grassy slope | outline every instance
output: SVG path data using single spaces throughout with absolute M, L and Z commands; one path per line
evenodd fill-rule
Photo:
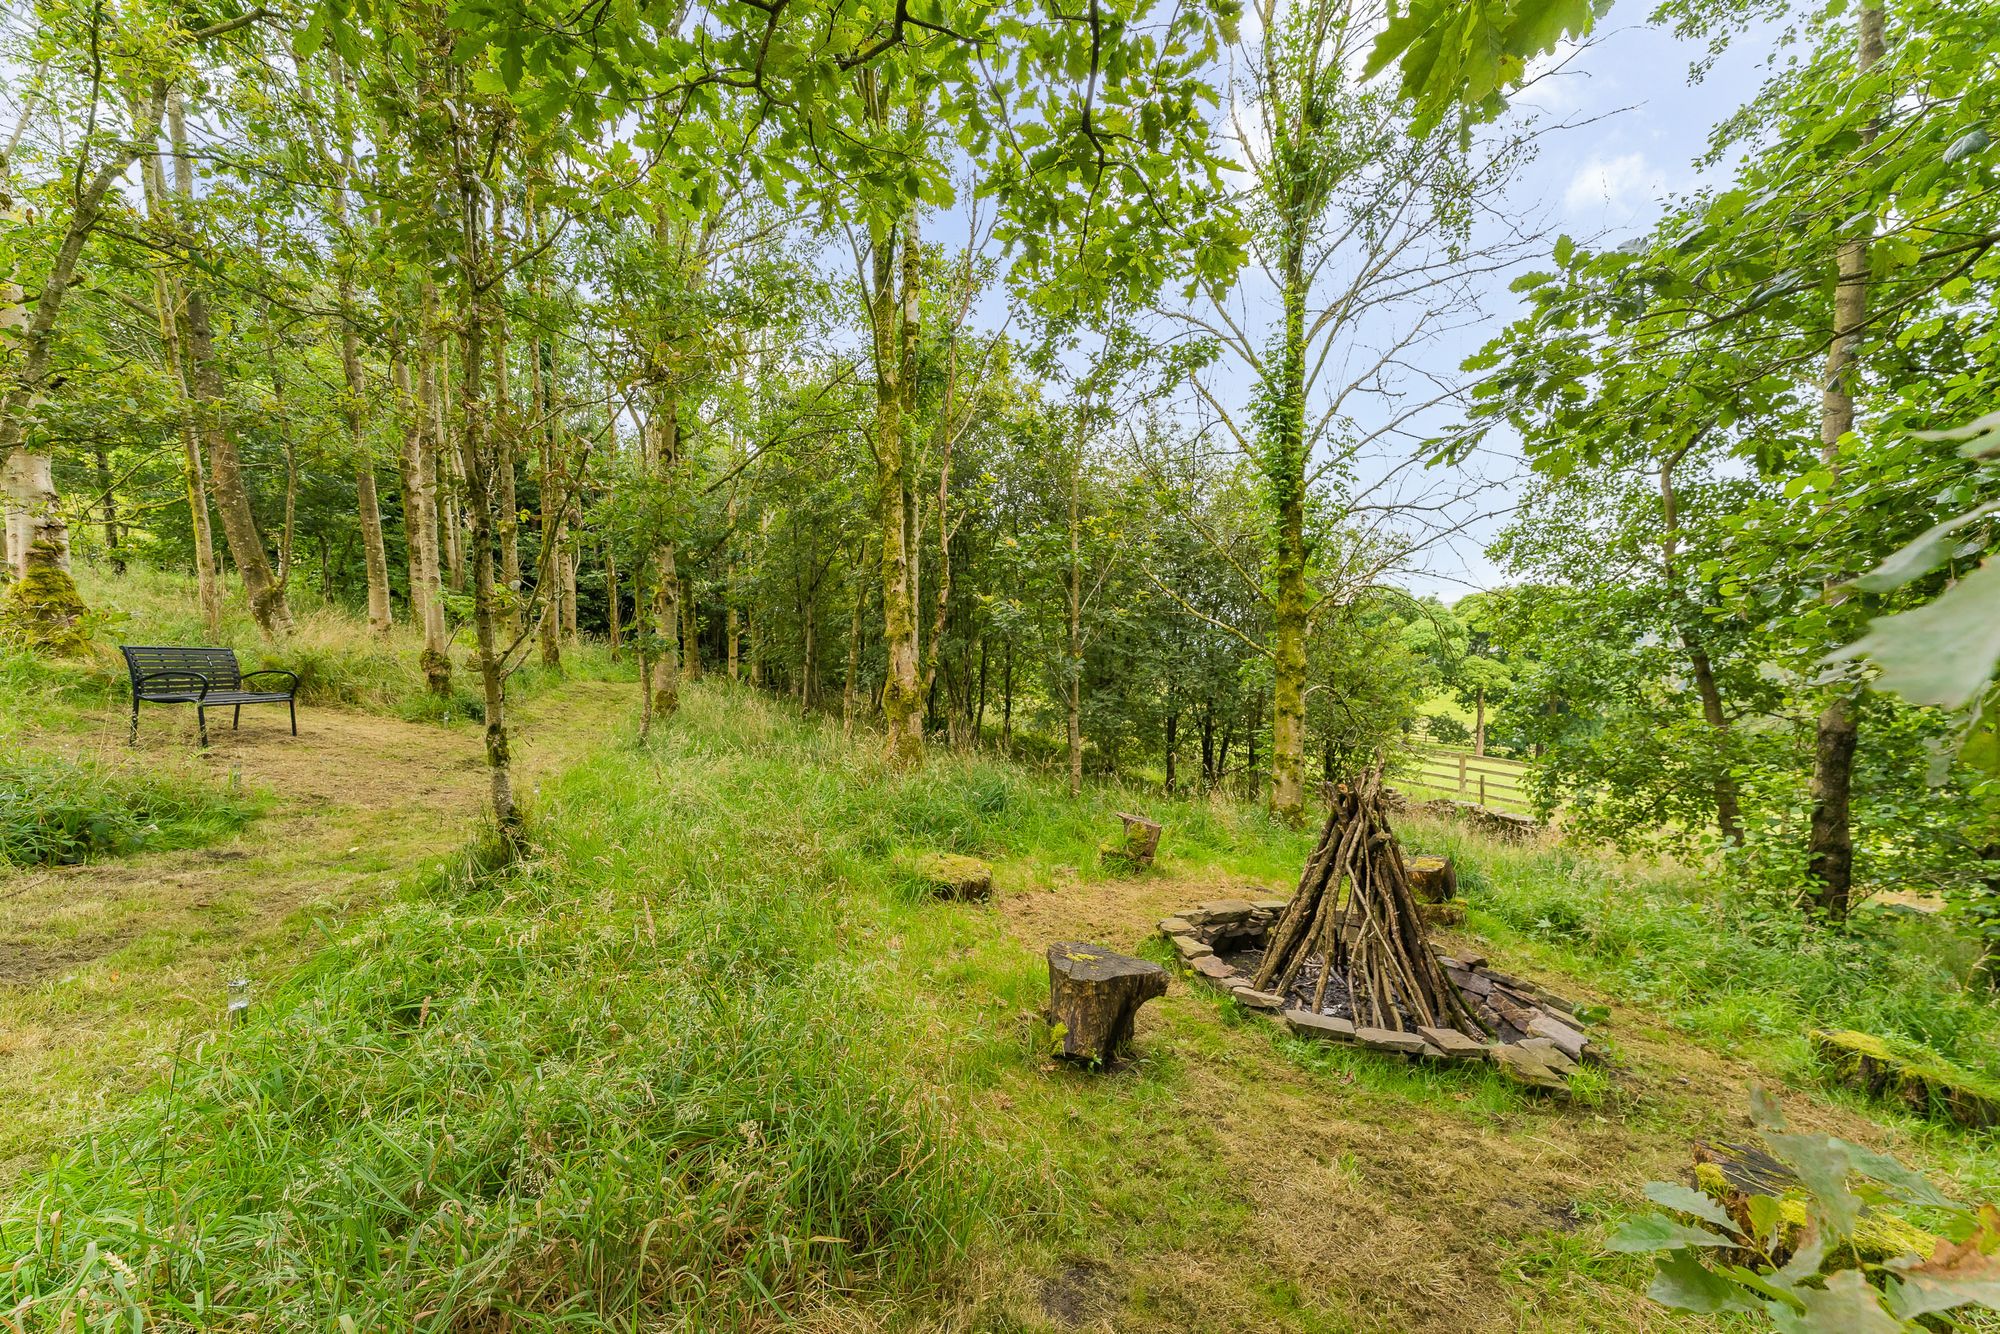
M 405 631 L 379 640 L 344 612 L 307 606 L 299 640 L 277 649 L 261 648 L 246 618 L 232 613 L 226 637 L 247 659 L 307 667 L 299 740 L 286 735 L 283 710 L 247 710 L 240 735 L 221 719 L 208 752 L 195 747 L 190 710 L 148 707 L 137 747 L 126 745 L 125 677 L 116 642 L 201 642 L 188 581 L 136 567 L 123 578 L 80 567 L 79 582 L 98 615 L 98 655 L 86 661 L 54 662 L 0 649 L 0 1189 L 85 1125 L 102 1121 L 170 1066 L 175 1048 L 211 1023 L 228 979 L 246 975 L 259 985 L 303 959 L 329 925 L 380 900 L 403 879 L 428 877 L 462 848 L 482 802 L 479 728 L 426 701 L 415 666 L 417 645 Z M 569 677 L 533 669 L 515 677 L 517 744 L 525 786 L 552 767 L 564 768 L 597 741 L 607 698 L 622 706 L 622 692 L 591 679 L 619 673 L 600 648 L 569 654 Z M 57 831 L 98 825 L 108 834 L 86 866 L 8 868 L 6 852 L 46 846 Z
M 1639 1297 L 1643 1268 L 1598 1254 L 1601 1221 L 1631 1205 L 1641 1180 L 1684 1164 L 1690 1134 L 1739 1134 L 1747 1065 L 1686 1045 L 1687 1036 L 1754 1060 L 1766 1077 L 1809 1074 L 1797 1032 L 1810 1021 L 1881 1022 L 1965 1050 L 1992 1034 L 1992 1018 L 1893 938 L 1848 948 L 1719 919 L 1690 882 L 1541 849 L 1507 849 L 1413 821 L 1413 840 L 1456 848 L 1489 952 L 1569 986 L 1601 984 L 1659 1013 L 1618 1012 L 1626 1072 L 1586 1082 L 1577 1106 L 1540 1104 L 1482 1071 L 1437 1071 L 1287 1040 L 1185 984 L 1144 1012 L 1140 1060 L 1109 1078 L 1057 1069 L 1040 1054 L 1031 1017 L 1046 988 L 1040 945 L 1076 933 L 1130 949 L 1167 909 L 1248 885 L 1288 885 L 1308 840 L 1238 809 L 1094 789 L 1081 802 L 1006 764 L 942 756 L 918 777 L 887 775 L 834 728 L 737 693 L 698 689 L 649 752 L 605 750 L 544 791 L 536 858 L 506 874 L 434 880 L 343 931 L 239 1027 L 187 1044 L 173 1076 L 18 1194 L 0 1248 L 23 1258 L 0 1276 L 0 1310 L 25 1299 L 49 1326 L 80 1281 L 96 1314 L 132 1307 L 198 1324 L 253 1310 L 281 1325 L 464 1328 L 526 1313 L 551 1326 L 752 1327 L 791 1314 L 818 1328 L 1625 1329 L 1664 1323 Z M 1879 1143 L 1980 1186 L 2000 1177 L 1986 1140 L 1857 1110 L 1839 1095 L 1802 1102 L 1795 1120 Z M 922 903 L 903 866 L 932 848 L 995 858 L 1002 892 L 997 908 Z M 1100 879 L 1093 849 L 1134 804 L 1164 817 L 1170 830 L 1162 872 L 1129 882 Z

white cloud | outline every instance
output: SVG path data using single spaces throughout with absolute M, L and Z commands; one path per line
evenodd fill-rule
M 1675 183 L 1667 171 L 1653 164 L 1644 153 L 1635 151 L 1611 157 L 1595 156 L 1574 174 L 1564 194 L 1564 206 L 1573 213 L 1587 213 L 1608 210 L 1630 215 L 1656 204 L 1674 191 Z
M 1525 69 L 1521 86 L 1509 97 L 1513 103 L 1557 115 L 1573 112 L 1584 107 L 1586 90 L 1602 95 L 1606 88 L 1589 89 L 1591 75 L 1583 70 L 1569 67 L 1585 48 L 1571 39 L 1562 38 L 1554 49 L 1530 61 Z

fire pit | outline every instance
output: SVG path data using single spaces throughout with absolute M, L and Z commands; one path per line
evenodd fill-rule
M 1526 980 L 1488 967 L 1485 958 L 1444 953 L 1431 946 L 1397 842 L 1383 815 L 1378 778 L 1338 791 L 1318 848 L 1308 860 L 1299 890 L 1291 899 L 1222 900 L 1187 909 L 1159 924 L 1187 966 L 1210 984 L 1302 1035 L 1430 1060 L 1492 1060 L 1509 1074 L 1535 1087 L 1562 1088 L 1578 1062 L 1599 1057 L 1571 1003 Z

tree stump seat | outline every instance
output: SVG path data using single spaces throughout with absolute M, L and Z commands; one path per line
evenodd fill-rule
M 1047 948 L 1050 982 L 1049 1019 L 1056 1031 L 1062 1057 L 1104 1066 L 1130 1046 L 1137 1011 L 1148 1000 L 1166 994 L 1167 972 L 1157 964 L 1116 953 L 1107 947 L 1081 942 L 1057 942 Z
M 1124 827 L 1123 841 L 1119 844 L 1105 845 L 1101 850 L 1102 858 L 1107 864 L 1131 871 L 1145 870 L 1153 865 L 1163 827 L 1160 823 L 1142 815 L 1125 812 L 1116 812 Z

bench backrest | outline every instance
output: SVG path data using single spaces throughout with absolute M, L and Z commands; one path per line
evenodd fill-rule
M 234 690 L 240 685 L 240 670 L 234 650 L 226 647 L 136 646 L 121 646 L 134 687 L 141 677 L 151 673 L 171 670 L 196 672 L 207 679 L 211 690 Z

